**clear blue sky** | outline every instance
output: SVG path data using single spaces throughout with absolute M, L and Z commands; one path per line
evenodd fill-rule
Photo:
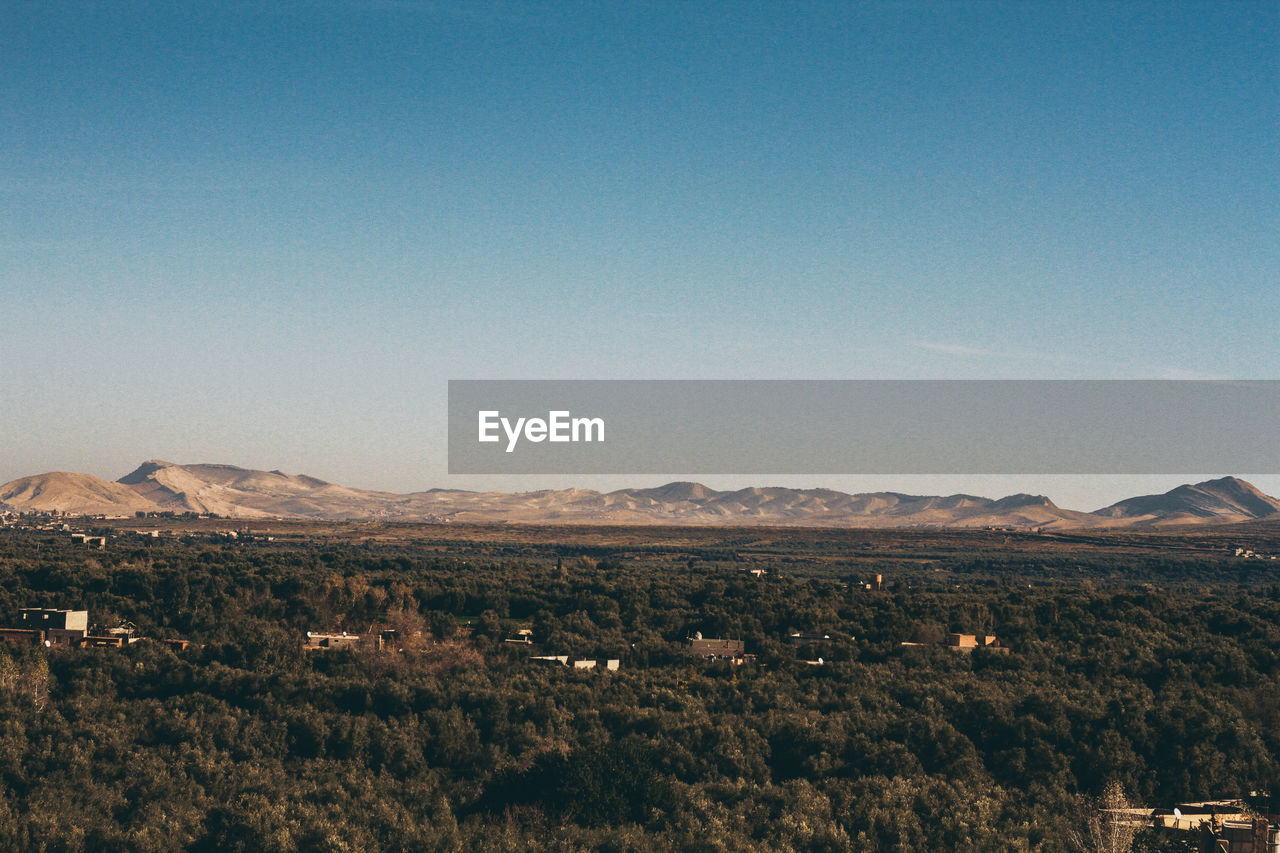
M 1066 2 L 698 3 L 349 0 L 226 2 L 13 2 L 0 4 L 0 481 L 48 469 L 81 470 L 114 479 L 148 456 L 284 469 L 366 487 L 408 490 L 438 486 L 513 488 L 623 483 L 447 477 L 443 406 L 447 378 L 1278 378 L 1280 328 L 1280 2 Z M 939 490 L 1039 489 L 1069 504 L 1048 479 L 967 484 L 950 479 Z M 1077 503 L 1123 496 L 1135 482 L 1074 484 Z

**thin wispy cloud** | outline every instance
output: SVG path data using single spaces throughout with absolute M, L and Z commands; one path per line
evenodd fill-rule
M 1039 353 L 1035 352 L 991 349 L 971 344 L 952 343 L 933 341 L 914 341 L 912 345 L 923 350 L 958 357 L 976 359 L 999 359 L 1009 362 L 1026 362 L 1100 371 L 1098 378 L 1131 378 L 1173 380 L 1212 380 L 1225 381 L 1234 378 L 1218 372 L 1188 369 L 1166 365 L 1148 365 L 1143 369 L 1123 371 L 1128 375 L 1116 376 L 1116 364 L 1106 365 L 1101 361 L 1069 356 L 1058 353 Z
M 975 346 L 927 341 L 917 341 L 913 344 L 921 349 L 944 354 L 979 358 L 998 357 L 1008 357 L 1009 353 L 1001 353 Z
M 1160 370 L 1157 378 L 1167 380 L 1228 380 L 1232 378 L 1219 373 L 1183 369 L 1167 367 Z

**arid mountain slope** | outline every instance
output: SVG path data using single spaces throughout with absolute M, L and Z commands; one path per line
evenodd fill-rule
M 1208 520 L 1217 522 L 1244 521 L 1262 518 L 1280 513 L 1280 500 L 1263 493 L 1250 483 L 1234 477 L 1225 477 L 1192 485 L 1183 485 L 1161 495 L 1147 495 L 1127 499 L 1097 511 L 1095 515 L 1123 520 L 1131 524 L 1188 524 Z
M 76 514 L 130 514 L 137 510 L 153 508 L 151 502 L 128 486 L 108 481 L 86 474 L 63 472 L 51 472 L 43 474 L 20 478 L 0 486 L 0 500 L 16 511 L 31 510 L 54 511 Z
M 0 500 L 19 510 L 52 510 L 80 514 L 130 515 L 139 510 L 209 513 L 235 518 L 273 517 L 323 519 L 446 520 L 484 522 L 751 525 L 755 524 L 860 527 L 1040 527 L 1052 529 L 1240 522 L 1280 515 L 1280 501 L 1233 477 L 1179 487 L 1163 495 L 1130 498 L 1093 513 L 1062 509 L 1045 496 L 1017 494 L 995 500 L 971 495 L 919 496 L 890 492 L 850 494 L 834 490 L 757 487 L 721 492 L 698 483 L 676 482 L 653 488 L 624 489 L 608 493 L 579 489 L 510 493 L 439 490 L 400 494 L 344 487 L 312 477 L 217 464 L 180 465 L 153 459 L 113 483 L 89 475 L 60 472 L 22 478 L 0 487 Z

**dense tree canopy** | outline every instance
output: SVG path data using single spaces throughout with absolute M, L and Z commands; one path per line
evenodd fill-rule
M 834 546 L 779 548 L 763 578 L 746 573 L 731 543 L 717 550 L 589 548 L 578 542 L 481 549 L 301 542 L 241 545 L 193 542 L 87 551 L 58 538 L 11 531 L 0 537 L 0 625 L 31 605 L 85 609 L 102 626 L 131 621 L 145 637 L 192 639 L 185 652 L 144 640 L 122 649 L 51 650 L 0 644 L 0 849 L 39 851 L 597 849 L 634 850 L 1066 850 L 1082 804 L 1113 782 L 1134 801 L 1154 804 L 1232 796 L 1272 784 L 1280 749 L 1280 595 L 1265 571 L 1241 577 L 1215 556 L 1092 557 L 915 549 L 915 563 L 896 562 L 885 590 L 867 591 Z M 305 631 L 396 629 L 398 650 L 302 650 Z M 694 632 L 743 639 L 756 661 L 739 667 L 690 660 L 682 642 Z M 533 665 L 527 647 L 502 642 L 519 628 L 529 628 L 542 653 L 622 660 L 617 672 Z M 950 631 L 996 634 L 1012 654 L 900 644 Z M 793 630 L 830 634 L 830 645 L 797 649 L 786 641 Z

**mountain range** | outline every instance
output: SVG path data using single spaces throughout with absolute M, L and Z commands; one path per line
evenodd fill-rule
M 126 516 L 142 511 L 207 513 L 236 518 L 372 519 L 414 521 L 549 523 L 842 526 L 847 527 L 1009 527 L 1050 529 L 1178 525 L 1240 522 L 1280 515 L 1280 501 L 1231 476 L 1178 487 L 1166 493 L 1129 498 L 1090 513 L 1061 508 L 1045 496 L 1020 494 L 994 499 L 969 495 L 920 496 L 889 492 L 850 494 L 830 489 L 750 488 L 721 492 L 693 482 L 674 482 L 659 487 L 606 492 L 578 489 L 509 493 L 436 489 L 404 494 L 350 488 L 311 477 L 218 464 L 179 465 L 152 459 L 113 483 L 88 474 L 55 472 L 20 478 L 0 486 L 0 502 L 14 510 Z

